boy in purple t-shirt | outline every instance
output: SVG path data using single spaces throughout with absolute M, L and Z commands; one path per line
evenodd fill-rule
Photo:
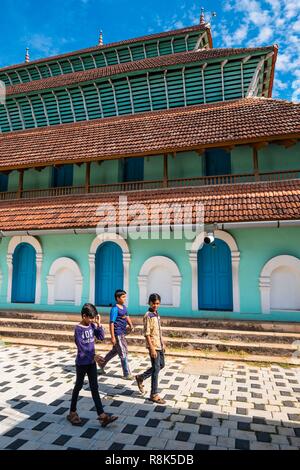
M 92 395 L 96 408 L 98 414 L 98 418 L 104 428 L 117 419 L 117 417 L 108 415 L 104 412 L 98 388 L 97 373 L 97 368 L 95 360 L 95 337 L 99 340 L 104 340 L 105 333 L 100 321 L 100 317 L 95 306 L 91 304 L 85 304 L 82 309 L 82 321 L 75 327 L 75 342 L 77 347 L 76 368 L 76 383 L 73 391 L 70 412 L 67 418 L 73 425 L 81 425 L 81 420 L 76 411 L 77 404 L 79 393 L 83 386 L 85 375 L 87 374 Z

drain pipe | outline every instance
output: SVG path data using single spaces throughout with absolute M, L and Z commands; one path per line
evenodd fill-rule
M 269 221 L 240 222 L 205 224 L 205 230 L 224 230 L 254 228 L 274 228 L 295 227 L 300 226 L 300 219 L 295 220 Z M 82 229 L 67 229 L 31 230 L 27 231 L 23 230 L 15 231 L 0 231 L 0 239 L 2 238 L 16 236 L 34 236 L 62 234 L 72 234 L 76 235 L 85 234 L 96 234 L 96 228 L 84 228 Z M 188 229 L 195 229 L 197 226 L 189 224 L 185 226 Z M 150 226 L 140 227 L 140 231 L 147 230 L 148 232 Z M 164 229 L 165 226 L 158 226 L 154 228 Z M 170 226 L 166 225 L 165 228 L 170 229 Z M 177 227 L 171 226 L 171 229 Z M 123 231 L 121 227 L 119 231 Z

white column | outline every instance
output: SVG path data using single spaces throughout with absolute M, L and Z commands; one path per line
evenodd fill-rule
M 7 303 L 11 303 L 12 287 L 12 274 L 13 268 L 12 264 L 13 256 L 12 254 L 8 254 L 7 256 L 8 274 L 8 279 L 7 298 Z
M 270 297 L 271 281 L 269 276 L 261 276 L 259 285 L 260 289 L 261 297 L 261 305 L 262 313 L 267 314 L 271 313 L 270 312 Z
M 53 305 L 55 304 L 54 297 L 54 290 L 55 276 L 53 275 L 48 275 L 47 278 L 48 297 L 48 305 Z
M 239 272 L 240 256 L 240 252 L 238 251 L 232 251 L 231 255 L 232 259 L 232 269 L 233 291 L 233 312 L 235 312 L 239 313 L 240 311 L 240 299 L 239 278 Z
M 124 278 L 124 290 L 126 291 L 127 295 L 127 305 L 129 305 L 129 269 L 130 265 L 131 257 L 130 253 L 123 253 L 123 260 Z
M 143 306 L 147 305 L 147 286 L 148 276 L 146 275 L 139 275 L 138 277 L 139 295 L 139 305 Z
M 36 271 L 37 269 L 36 276 L 36 291 L 35 302 L 36 304 L 40 304 L 41 300 L 41 275 L 42 263 L 43 255 L 39 253 L 37 253 L 36 256 Z
M 189 258 L 192 270 L 192 310 L 198 310 L 198 262 L 198 257 L 197 252 L 192 252 L 189 254 Z
M 172 295 L 173 293 L 172 306 L 175 307 L 180 307 L 181 282 L 182 280 L 181 276 L 173 276 L 172 279 L 172 291 L 173 289 Z
M 95 303 L 95 254 L 89 254 L 89 258 L 90 274 L 90 287 L 89 302 L 93 304 Z
M 83 280 L 81 276 L 76 276 L 75 279 L 75 304 L 76 306 L 80 306 L 82 301 L 82 294 Z

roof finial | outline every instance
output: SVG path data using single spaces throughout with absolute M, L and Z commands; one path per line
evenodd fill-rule
M 98 45 L 100 46 L 103 46 L 103 33 L 101 30 L 100 33 Z
M 28 46 L 26 49 L 25 62 L 25 63 L 29 63 L 30 61 L 29 50 Z
M 201 10 L 200 23 L 200 25 L 204 25 L 206 24 L 205 19 L 204 13 L 204 9 L 202 6 Z

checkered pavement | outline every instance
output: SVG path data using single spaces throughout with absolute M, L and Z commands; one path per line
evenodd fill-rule
M 245 449 L 300 450 L 300 368 L 283 368 L 279 366 L 262 367 L 231 362 L 223 362 L 218 375 L 199 375 L 185 372 L 188 366 L 188 359 L 167 358 L 167 365 L 160 375 L 161 396 L 168 401 L 164 407 L 153 404 L 145 397 L 141 396 L 134 382 L 123 381 L 118 357 L 107 365 L 107 376 L 99 376 L 99 388 L 105 411 L 119 416 L 118 421 L 104 429 L 100 427 L 87 383 L 82 391 L 78 405 L 78 411 L 83 421 L 81 427 L 74 427 L 66 420 L 75 377 L 74 352 L 67 350 L 52 350 L 44 348 L 5 346 L 0 349 L 0 449 L 55 450 L 73 449 L 82 450 L 131 450 L 144 449 L 167 450 Z M 149 367 L 149 358 L 132 354 L 130 363 L 134 375 Z M 146 381 L 146 387 L 149 394 L 150 381 Z

